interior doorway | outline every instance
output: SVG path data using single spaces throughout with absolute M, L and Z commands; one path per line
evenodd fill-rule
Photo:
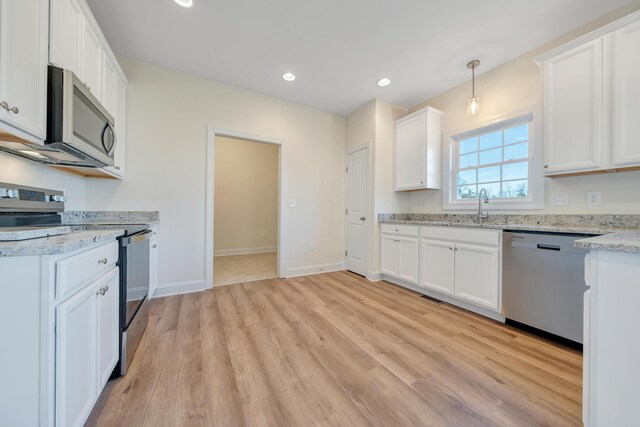
M 278 277 L 279 227 L 280 151 L 282 145 L 231 136 L 216 135 L 214 147 L 214 163 L 213 256 L 213 286 L 222 286 Z
M 369 145 L 365 144 L 349 151 L 346 158 L 346 222 L 346 242 L 345 261 L 346 269 L 353 272 L 366 277 L 368 268 L 367 262 L 368 232 L 368 192 L 369 164 Z

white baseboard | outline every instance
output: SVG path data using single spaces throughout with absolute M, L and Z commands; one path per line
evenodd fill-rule
M 304 276 L 323 273 L 330 272 L 340 271 L 345 270 L 345 265 L 342 263 L 338 263 L 334 264 L 330 264 L 310 266 L 297 268 L 287 269 L 284 276 L 287 278 Z
M 206 285 L 204 280 L 197 281 L 183 282 L 169 284 L 159 285 L 156 288 L 152 298 L 157 298 L 188 293 L 202 291 L 206 289 Z
M 365 277 L 370 281 L 375 282 L 383 280 L 380 272 L 369 272 L 367 276 Z
M 214 257 L 228 256 L 239 255 L 246 255 L 253 254 L 266 253 L 277 252 L 277 246 L 267 247 L 245 248 L 234 249 L 214 250 Z
M 501 314 L 451 297 L 408 283 L 402 280 L 382 275 L 381 279 L 386 281 L 409 289 L 422 294 L 439 300 L 462 308 L 492 319 L 504 323 L 506 319 Z

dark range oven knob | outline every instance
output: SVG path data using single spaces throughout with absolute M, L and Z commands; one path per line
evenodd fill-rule
M 52 202 L 66 202 L 66 197 L 62 195 L 50 195 L 49 197 L 49 201 Z

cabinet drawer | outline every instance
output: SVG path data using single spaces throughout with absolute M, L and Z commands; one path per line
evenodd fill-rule
M 381 229 L 382 234 L 388 234 L 400 236 L 415 237 L 419 236 L 419 226 L 404 225 L 386 224 L 382 224 Z
M 425 238 L 449 241 L 457 242 L 472 243 L 484 245 L 499 246 L 500 244 L 500 230 L 484 230 L 468 228 L 444 227 L 422 227 L 422 237 Z
M 114 267 L 118 260 L 119 256 L 119 246 L 117 241 L 92 249 L 69 258 L 63 259 L 56 263 L 56 299 L 63 299 L 72 294 L 91 281 Z

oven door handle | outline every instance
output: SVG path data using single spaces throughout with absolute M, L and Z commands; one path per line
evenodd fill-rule
M 152 236 L 153 230 L 149 229 L 144 232 L 124 239 L 123 240 L 122 242 L 123 246 L 127 246 L 140 243 L 146 240 L 150 240 Z

